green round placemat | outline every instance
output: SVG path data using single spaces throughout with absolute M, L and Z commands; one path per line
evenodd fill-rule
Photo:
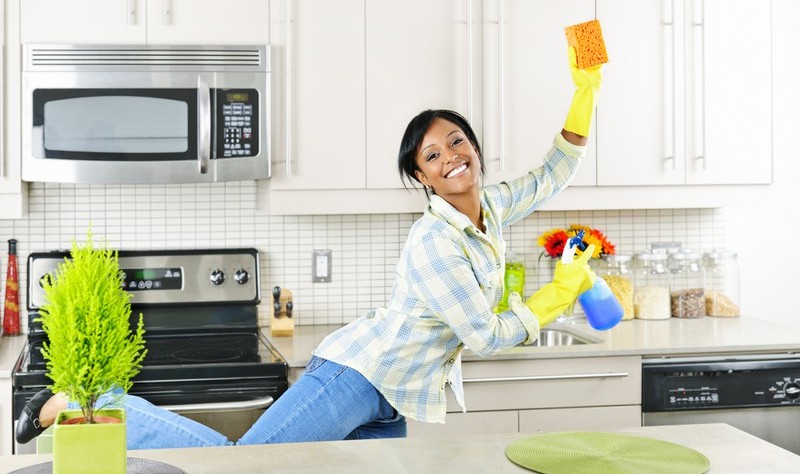
M 709 469 L 709 460 L 698 451 L 673 443 L 645 437 L 605 432 L 560 432 L 534 436 L 513 443 L 506 448 L 506 456 L 514 463 L 531 470 L 544 474 L 621 474 L 625 473 L 670 474 L 703 474 Z

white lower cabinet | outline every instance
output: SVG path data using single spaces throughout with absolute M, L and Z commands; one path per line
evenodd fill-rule
M 445 424 L 421 423 L 409 420 L 408 437 L 441 436 L 464 434 L 559 431 L 564 430 L 587 430 L 641 426 L 641 362 L 638 356 L 619 357 L 470 361 L 463 364 L 465 396 L 468 412 L 463 413 L 448 389 L 448 414 Z

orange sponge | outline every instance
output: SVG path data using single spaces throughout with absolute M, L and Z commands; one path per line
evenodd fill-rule
M 577 65 L 581 69 L 606 63 L 608 62 L 608 57 L 599 21 L 597 19 L 566 27 L 565 29 L 568 45 L 576 49 Z

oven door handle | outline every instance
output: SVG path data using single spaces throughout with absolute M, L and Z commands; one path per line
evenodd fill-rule
M 245 411 L 259 409 L 264 409 L 270 406 L 275 401 L 271 395 L 263 398 L 239 402 L 202 403 L 198 404 L 172 405 L 161 405 L 160 407 L 173 412 L 180 413 L 197 413 L 220 412 L 224 412 Z
M 198 78 L 197 98 L 198 106 L 197 110 L 198 130 L 198 142 L 197 146 L 198 166 L 200 174 L 207 174 L 211 151 L 211 117 L 210 86 L 201 74 Z

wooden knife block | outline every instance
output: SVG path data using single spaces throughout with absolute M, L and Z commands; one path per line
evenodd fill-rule
M 270 304 L 271 322 L 270 326 L 271 330 L 271 335 L 277 337 L 284 337 L 293 336 L 294 328 L 294 322 L 295 310 L 292 311 L 292 317 L 287 316 L 286 308 L 286 304 L 294 299 L 291 291 L 283 288 L 282 287 L 279 300 L 280 304 L 280 311 L 276 314 L 274 306 L 275 301 L 273 297 L 270 300 Z

